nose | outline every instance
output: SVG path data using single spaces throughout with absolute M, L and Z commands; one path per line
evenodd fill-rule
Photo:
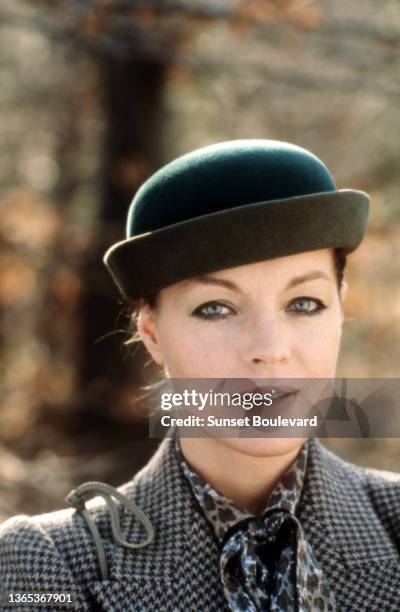
M 277 319 L 269 317 L 270 318 L 260 318 L 257 322 L 253 321 L 247 334 L 247 342 L 244 343 L 244 357 L 247 364 L 254 367 L 256 365 L 260 370 L 262 365 L 272 366 L 287 361 L 290 355 L 290 349 L 288 339 L 282 324 Z

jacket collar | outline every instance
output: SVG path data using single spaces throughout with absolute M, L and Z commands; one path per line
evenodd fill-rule
M 372 546 L 376 546 L 384 558 L 399 558 L 396 549 L 387 536 L 378 516 L 372 511 L 366 491 L 365 475 L 358 467 L 346 462 L 323 446 L 319 439 L 312 438 L 309 442 L 308 465 L 297 513 L 312 547 L 318 552 L 331 554 L 333 550 L 348 563 L 370 558 Z M 173 575 L 175 564 L 180 559 L 183 545 L 191 546 L 195 524 L 197 533 L 200 526 L 211 536 L 212 532 L 190 488 L 175 453 L 172 434 L 163 439 L 149 463 L 137 474 L 135 478 L 119 489 L 135 501 L 149 517 L 156 529 L 155 539 L 150 556 L 150 547 L 140 550 L 143 557 L 153 556 L 159 560 L 156 565 L 151 564 L 151 574 Z M 135 570 L 138 553 L 119 547 L 112 568 L 114 579 Z M 131 514 L 126 514 L 122 523 L 122 530 L 128 541 L 140 541 L 144 536 L 143 530 Z M 164 546 L 167 542 L 170 549 L 171 537 L 175 543 L 173 554 L 163 559 Z
M 187 481 L 175 453 L 172 435 L 168 435 L 161 442 L 153 457 L 131 481 L 118 489 L 134 501 L 147 515 L 156 530 L 153 544 L 143 549 L 131 550 L 117 545 L 113 551 L 109 582 L 97 581 L 92 585 L 92 592 L 110 611 L 116 588 L 132 597 L 151 591 L 158 594 L 152 603 L 161 605 L 163 597 L 171 596 L 173 585 L 178 580 L 177 568 L 181 567 L 184 560 L 206 559 L 208 564 L 200 563 L 196 568 L 198 580 L 218 590 L 218 576 L 214 569 L 219 557 L 218 542 Z M 301 496 L 297 509 L 297 515 L 305 531 L 305 535 L 328 578 L 335 583 L 337 568 L 355 568 L 367 564 L 371 567 L 371 559 L 378 559 L 374 571 L 377 575 L 384 571 L 378 563 L 382 561 L 398 561 L 398 552 L 375 512 L 368 496 L 364 469 L 346 462 L 323 446 L 318 439 L 310 439 L 307 469 Z M 133 515 L 124 513 L 121 528 L 125 540 L 136 543 L 145 537 L 144 531 Z M 160 591 L 154 591 L 156 583 L 164 585 Z

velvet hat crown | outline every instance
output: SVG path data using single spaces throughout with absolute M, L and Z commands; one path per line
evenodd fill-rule
M 125 239 L 112 245 L 105 254 L 103 260 L 119 290 L 127 299 L 138 299 L 174 283 L 202 274 L 259 261 L 322 248 L 343 248 L 346 254 L 358 248 L 366 231 L 369 208 L 369 197 L 365 192 L 352 189 L 337 189 L 330 172 L 321 160 L 308 150 L 293 144 L 274 140 L 252 139 L 224 142 L 201 148 L 180 157 L 164 166 L 143 183 L 133 199 L 128 212 Z

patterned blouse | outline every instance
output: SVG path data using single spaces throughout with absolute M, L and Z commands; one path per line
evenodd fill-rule
M 281 611 L 332 611 L 336 609 L 333 595 L 304 536 L 301 526 L 295 515 L 296 509 L 301 493 L 307 465 L 308 442 L 303 445 L 294 461 L 289 467 L 271 493 L 260 519 L 250 512 L 236 506 L 234 502 L 218 492 L 189 466 L 180 448 L 179 434 L 175 434 L 175 451 L 184 473 L 200 506 L 209 522 L 220 545 L 220 573 L 225 596 L 230 609 L 236 612 Z

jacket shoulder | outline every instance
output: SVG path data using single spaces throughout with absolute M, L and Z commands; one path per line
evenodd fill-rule
M 346 473 L 348 477 L 364 484 L 367 491 L 378 491 L 384 489 L 400 495 L 400 472 L 396 472 L 369 467 L 362 466 L 349 461 L 337 455 L 325 447 L 324 452 L 336 466 L 342 474 Z
M 84 582 L 91 577 L 91 568 L 96 568 L 95 561 L 90 563 L 93 550 L 81 518 L 72 508 L 33 516 L 21 514 L 5 520 L 0 526 L 0 583 L 3 589 L 3 598 L 11 592 L 38 593 L 48 593 L 56 591 L 60 593 L 70 593 L 76 607 L 74 609 L 84 612 L 90 610 L 89 595 Z M 37 611 L 37 604 L 31 609 Z M 0 609 L 8 610 L 7 606 Z
M 324 461 L 327 466 L 342 475 L 346 474 L 349 478 L 369 484 L 373 487 L 387 486 L 400 487 L 400 472 L 396 472 L 369 467 L 359 465 L 343 458 L 327 447 L 318 439 L 317 443 L 320 449 Z

